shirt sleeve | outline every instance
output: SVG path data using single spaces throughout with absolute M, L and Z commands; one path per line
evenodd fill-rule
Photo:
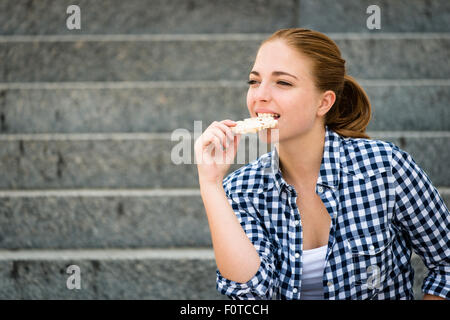
M 227 198 L 247 236 L 253 244 L 259 255 L 261 261 L 260 266 L 256 273 L 250 280 L 245 283 L 241 283 L 230 280 L 223 277 L 217 268 L 216 287 L 219 292 L 234 300 L 265 300 L 272 299 L 277 278 L 274 263 L 273 247 L 269 240 L 269 235 L 257 217 L 254 207 L 244 199 L 240 199 L 234 200 L 227 192 Z
M 393 150 L 393 164 L 392 171 L 395 178 L 396 196 L 394 211 L 395 215 L 401 226 L 409 235 L 414 252 L 420 256 L 429 271 L 423 282 L 422 292 L 450 299 L 450 251 L 449 247 L 450 221 L 449 211 L 440 195 L 425 172 L 419 167 L 408 153 L 395 146 Z

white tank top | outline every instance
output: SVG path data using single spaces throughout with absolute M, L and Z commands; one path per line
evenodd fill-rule
M 327 250 L 327 244 L 321 247 L 303 251 L 303 265 L 302 276 L 301 289 L 300 300 L 324 300 L 323 281 L 323 273 L 324 269 Z

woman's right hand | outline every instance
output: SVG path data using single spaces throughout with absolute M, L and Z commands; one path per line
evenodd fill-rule
M 194 148 L 200 183 L 206 183 L 221 184 L 224 177 L 233 162 L 236 155 L 240 139 L 240 134 L 234 134 L 231 129 L 237 123 L 231 120 L 224 120 L 219 122 L 215 121 L 211 124 L 195 142 Z

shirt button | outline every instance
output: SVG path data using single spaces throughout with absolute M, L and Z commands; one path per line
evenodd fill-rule
M 299 225 L 300 221 L 299 220 L 295 220 L 294 224 L 295 222 L 295 225 Z
M 322 193 L 324 189 L 322 188 L 324 187 L 320 186 L 318 188 L 318 192 L 321 193 Z
M 327 284 L 328 287 L 331 287 L 333 285 L 332 282 L 328 281 Z
M 298 289 L 297 288 L 293 288 L 293 293 L 297 293 L 298 291 Z
M 301 255 L 297 252 L 296 254 L 295 252 L 295 258 L 299 258 L 300 256 Z
M 373 251 L 375 249 L 374 245 L 370 245 L 369 248 L 369 250 Z

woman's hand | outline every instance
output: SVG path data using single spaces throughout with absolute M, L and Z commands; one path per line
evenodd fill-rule
M 195 142 L 194 148 L 200 183 L 206 183 L 221 184 L 224 177 L 233 162 L 236 155 L 238 146 L 240 139 L 240 135 L 236 135 L 232 132 L 231 127 L 235 126 L 236 122 L 229 120 L 224 120 L 219 122 L 215 121 L 211 124 Z

